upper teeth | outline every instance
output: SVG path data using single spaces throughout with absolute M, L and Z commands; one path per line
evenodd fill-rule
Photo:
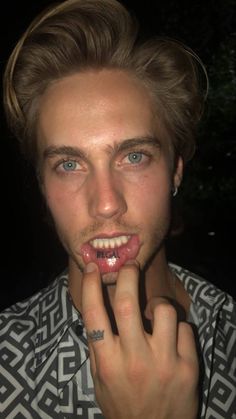
M 98 249 L 104 248 L 109 249 L 107 248 L 112 248 L 119 247 L 124 244 L 125 244 L 129 241 L 130 237 L 131 236 L 123 236 L 125 235 L 117 237 L 111 238 L 101 238 L 95 239 L 90 241 L 90 244 L 95 248 L 100 248 Z

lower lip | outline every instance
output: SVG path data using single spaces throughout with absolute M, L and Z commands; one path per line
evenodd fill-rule
M 140 248 L 140 244 L 139 239 L 137 235 L 132 235 L 128 242 L 120 247 L 116 247 L 113 249 L 106 249 L 104 248 L 100 249 L 96 249 L 88 243 L 84 244 L 81 248 L 81 252 L 83 259 L 84 263 L 87 264 L 90 262 L 95 262 L 99 268 L 100 273 L 103 274 L 111 272 L 117 272 L 128 260 L 135 259 L 137 256 Z

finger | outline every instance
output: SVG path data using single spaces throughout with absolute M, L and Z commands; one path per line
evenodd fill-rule
M 89 263 L 86 267 L 82 282 L 82 313 L 83 319 L 87 333 L 89 346 L 94 354 L 95 360 L 101 353 L 101 351 L 106 351 L 110 347 L 113 336 L 110 323 L 104 304 L 102 292 L 100 274 L 95 263 Z
M 143 343 L 144 333 L 142 321 L 139 304 L 138 290 L 139 272 L 137 264 L 133 261 L 130 261 L 120 269 L 118 276 L 114 301 L 114 311 L 121 344 L 125 350 L 129 351 L 140 346 Z
M 151 323 L 153 329 L 154 321 L 154 315 L 155 307 L 160 303 L 163 301 L 165 302 L 162 297 L 152 297 L 148 302 L 146 306 L 144 314 L 147 320 L 148 319 Z
M 154 300 L 151 307 L 153 314 L 153 338 L 152 340 L 158 351 L 158 356 L 164 360 L 169 360 L 177 357 L 177 313 L 174 307 L 167 299 L 161 297 Z
M 185 322 L 180 322 L 178 328 L 178 338 L 177 349 L 179 356 L 187 360 L 193 361 L 194 362 L 198 360 L 198 358 L 195 339 L 193 331 L 191 325 Z
M 196 346 L 194 334 L 191 325 L 185 322 L 180 322 L 178 332 L 178 353 L 180 358 L 184 363 L 185 368 L 182 372 L 184 371 L 185 377 L 189 386 L 193 386 L 197 390 L 198 386 L 199 374 L 199 363 Z
M 97 370 L 95 355 L 93 347 L 89 341 L 88 342 L 89 354 L 90 364 L 90 368 L 93 379 L 95 378 Z

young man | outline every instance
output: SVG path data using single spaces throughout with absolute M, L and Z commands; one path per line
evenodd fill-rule
M 122 5 L 114 0 L 67 0 L 43 13 L 32 23 L 15 48 L 6 67 L 4 102 L 10 127 L 21 142 L 22 149 L 34 163 L 43 195 L 53 219 L 58 235 L 68 254 L 68 269 L 46 288 L 29 299 L 4 311 L 0 316 L 1 332 L 0 351 L 1 412 L 4 418 L 93 418 L 104 417 L 108 419 L 143 418 L 235 418 L 236 391 L 235 360 L 236 325 L 235 304 L 230 296 L 188 271 L 168 263 L 165 254 L 165 242 L 170 226 L 172 197 L 180 186 L 185 162 L 194 154 L 194 130 L 202 112 L 202 96 L 197 71 L 199 61 L 190 50 L 174 41 L 157 39 L 143 43 L 138 41 L 135 23 Z

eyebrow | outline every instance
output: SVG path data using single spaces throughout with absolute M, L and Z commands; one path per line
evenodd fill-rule
M 122 141 L 113 145 L 107 145 L 107 152 L 113 154 L 124 151 L 128 149 L 134 148 L 142 146 L 151 146 L 160 149 L 161 144 L 157 137 L 148 136 L 142 137 L 132 138 Z M 82 159 L 87 159 L 87 154 L 78 147 L 74 146 L 67 146 L 64 145 L 60 146 L 50 146 L 45 149 L 43 153 L 43 159 L 52 158 L 57 156 L 64 155 L 75 157 L 78 157 Z
M 77 157 L 85 159 L 87 155 L 79 148 L 74 146 L 68 146 L 62 145 L 64 146 L 50 146 L 45 149 L 43 153 L 43 159 L 51 158 L 62 155 L 68 155 L 73 157 Z
M 149 146 L 154 147 L 160 149 L 161 145 L 161 143 L 158 139 L 157 137 L 147 136 L 143 137 L 140 137 L 128 139 L 116 144 L 113 146 L 108 145 L 109 150 L 111 148 L 113 152 L 119 152 L 124 151 L 128 149 L 134 148 L 142 146 Z

